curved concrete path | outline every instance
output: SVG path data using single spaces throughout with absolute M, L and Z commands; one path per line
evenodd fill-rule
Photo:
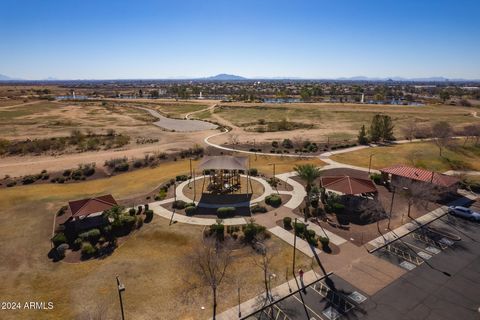
M 182 119 L 178 119 L 168 118 L 162 115 L 155 110 L 143 107 L 136 107 L 139 109 L 149 112 L 153 116 L 160 119 L 152 124 L 167 130 L 172 130 L 180 132 L 184 132 L 201 131 L 207 130 L 216 129 L 218 126 L 209 122 L 198 120 Z

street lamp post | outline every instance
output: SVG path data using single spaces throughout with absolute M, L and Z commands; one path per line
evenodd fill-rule
M 125 287 L 123 283 L 120 282 L 119 277 L 120 276 L 116 276 L 117 285 L 119 296 L 120 305 L 121 311 L 121 319 L 123 320 L 125 319 L 124 314 L 123 304 L 122 297 L 122 292 L 125 291 Z

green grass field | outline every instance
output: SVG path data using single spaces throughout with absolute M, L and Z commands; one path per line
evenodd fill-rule
M 340 162 L 364 167 L 368 167 L 369 163 L 369 157 L 373 152 L 372 163 L 372 168 L 378 169 L 398 164 L 403 164 L 411 166 L 422 167 L 431 170 L 442 172 L 450 170 L 480 170 L 480 146 L 475 147 L 468 143 L 464 148 L 462 140 L 453 141 L 451 146 L 445 149 L 442 157 L 440 157 L 438 148 L 434 142 L 422 142 L 363 149 L 356 151 L 342 154 L 334 155 L 332 159 Z

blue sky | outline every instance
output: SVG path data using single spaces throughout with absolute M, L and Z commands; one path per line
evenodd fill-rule
M 396 76 L 411 77 L 439 76 L 480 79 L 480 1 L 476 0 L 349 0 L 243 0 L 109 1 L 73 0 L 55 1 L 1 0 L 0 5 L 0 74 L 29 79 L 39 79 L 50 77 L 69 79 L 157 78 L 208 76 L 220 73 L 230 73 L 250 77 L 272 77 L 283 76 L 313 78 L 331 78 L 363 75 L 374 77 Z

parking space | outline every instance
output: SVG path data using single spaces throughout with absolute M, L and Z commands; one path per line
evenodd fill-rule
M 314 320 L 333 320 L 346 318 L 358 311 L 362 310 L 362 306 L 367 300 L 367 295 L 355 288 L 339 277 L 332 275 L 329 278 L 320 280 L 313 283 L 285 298 L 275 302 L 254 314 L 243 319 L 253 320 L 256 319 L 272 320 L 303 320 L 307 319 Z
M 375 255 L 409 271 L 421 265 L 435 256 L 447 250 L 455 250 L 462 246 L 462 240 L 467 239 L 471 239 L 477 235 L 480 228 L 479 223 L 468 221 L 458 217 L 452 216 L 448 214 L 428 225 L 420 228 L 413 232 L 391 242 L 382 248 L 374 252 Z

